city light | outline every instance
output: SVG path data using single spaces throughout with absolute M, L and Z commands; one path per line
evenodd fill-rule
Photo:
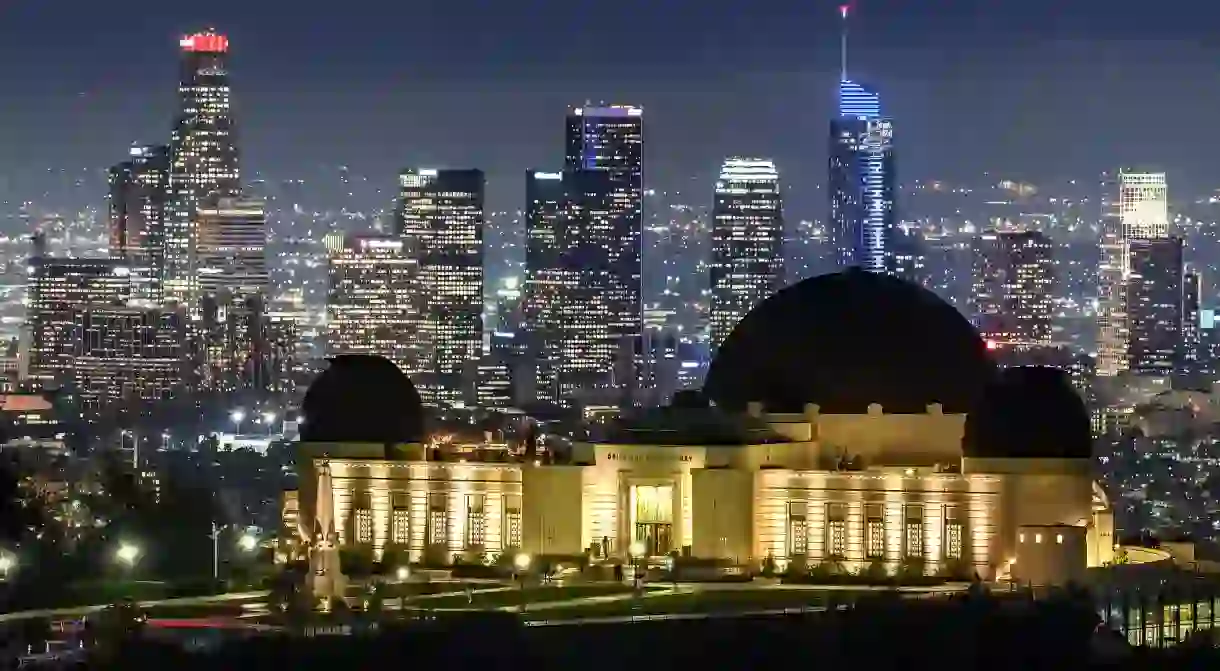
M 258 539 L 254 536 L 250 534 L 243 534 L 238 541 L 238 545 L 243 551 L 250 552 L 254 551 L 257 547 L 258 543 Z
M 134 544 L 122 543 L 116 551 L 116 557 L 120 562 L 125 564 L 129 567 L 134 565 L 141 553 L 140 548 Z
M 230 418 L 233 423 L 239 425 L 244 421 L 246 415 L 243 410 L 238 409 L 231 412 L 230 414 Z

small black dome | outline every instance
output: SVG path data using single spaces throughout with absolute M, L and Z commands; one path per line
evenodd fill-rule
M 939 403 L 947 414 L 969 412 L 995 372 L 981 337 L 958 311 L 924 288 L 891 276 L 854 270 L 810 278 L 780 291 L 753 309 L 721 344 L 707 375 L 704 393 L 720 407 L 739 411 L 753 401 L 761 402 L 768 411 L 796 412 L 815 402 L 823 413 L 865 413 L 869 405 L 878 402 L 886 413 L 924 413 L 930 404 Z
M 1089 414 L 1084 402 L 1072 385 L 1069 374 L 1061 369 L 1037 366 L 1006 368 L 986 391 L 979 408 L 967 417 L 963 441 L 964 457 L 985 458 L 1030 458 L 1089 459 L 1092 455 L 1092 438 Z
M 301 441 L 306 442 L 363 442 L 388 444 L 418 442 L 424 437 L 422 402 L 411 381 L 394 363 L 384 357 L 364 355 L 345 355 L 330 359 L 330 366 L 315 378 L 305 395 L 303 403 L 304 425 L 301 430 Z

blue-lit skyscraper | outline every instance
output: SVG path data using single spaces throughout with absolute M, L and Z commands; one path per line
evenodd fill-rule
M 839 87 L 839 108 L 830 125 L 829 179 L 831 239 L 840 267 L 857 267 L 872 272 L 894 272 L 893 238 L 896 224 L 894 202 L 895 180 L 892 144 L 893 136 L 892 121 L 883 116 L 879 97 L 876 93 L 848 78 L 846 63 L 846 23 L 848 8 L 844 5 L 840 10 L 844 20 L 843 64 Z

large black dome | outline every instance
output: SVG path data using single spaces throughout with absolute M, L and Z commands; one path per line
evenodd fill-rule
M 424 437 L 422 402 L 411 381 L 394 363 L 382 357 L 365 355 L 345 355 L 330 359 L 330 366 L 314 379 L 305 396 L 303 403 L 304 425 L 301 430 L 301 440 L 305 442 L 363 442 L 388 444 L 418 442 Z
M 1092 455 L 1092 439 L 1089 413 L 1082 398 L 1072 385 L 1068 373 L 1060 369 L 1038 366 L 1005 368 L 985 392 L 979 408 L 967 418 L 963 441 L 964 457 L 985 458 L 1028 458 L 1089 459 Z
M 891 276 L 854 270 L 810 278 L 780 291 L 753 309 L 723 342 L 708 371 L 704 392 L 720 407 L 739 411 L 753 401 L 762 402 L 768 411 L 799 411 L 808 403 L 816 403 L 824 413 L 864 413 L 872 402 L 880 404 L 886 413 L 923 413 L 929 404 L 940 403 L 946 413 L 969 412 L 995 373 L 984 343 L 968 321 L 951 306 L 923 288 Z

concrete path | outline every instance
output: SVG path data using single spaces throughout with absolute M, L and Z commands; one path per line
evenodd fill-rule
M 269 595 L 269 591 L 253 591 L 194 597 L 187 597 L 137 602 L 141 609 L 160 606 L 185 606 L 202 605 L 264 598 Z M 52 609 L 31 610 L 0 614 L 0 624 L 38 618 L 59 618 L 76 617 L 102 611 L 112 604 L 99 604 L 97 605 L 78 606 Z

